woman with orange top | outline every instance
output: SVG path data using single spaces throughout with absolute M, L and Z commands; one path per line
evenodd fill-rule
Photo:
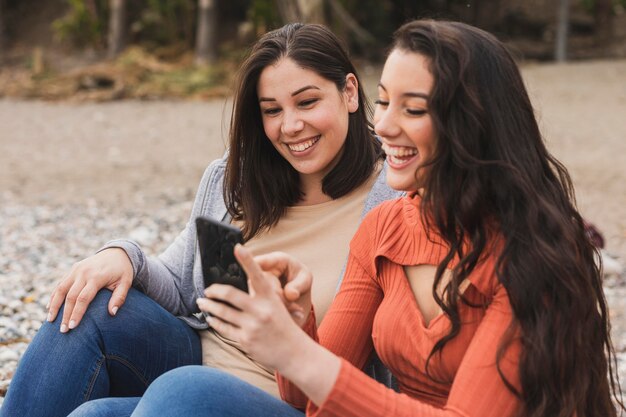
M 566 169 L 546 150 L 518 67 L 503 45 L 489 33 L 461 23 L 425 20 L 408 23 L 398 30 L 379 83 L 375 125 L 388 161 L 387 183 L 393 188 L 408 191 L 408 196 L 383 203 L 367 215 L 351 243 L 349 259 L 341 288 L 318 330 L 310 302 L 312 276 L 307 267 L 290 255 L 276 252 L 254 258 L 242 245 L 234 251 L 249 277 L 250 295 L 224 285 L 212 285 L 198 301 L 199 308 L 211 314 L 208 324 L 227 337 L 237 340 L 250 356 L 278 372 L 282 398 L 292 405 L 282 403 L 225 374 L 198 367 L 181 368 L 161 376 L 149 389 L 132 416 L 207 415 L 299 415 L 298 408 L 313 416 L 436 416 L 481 417 L 616 416 L 614 400 L 623 408 L 617 393 L 607 307 L 591 242 L 586 238 L 583 222 L 573 203 L 573 188 Z M 398 379 L 398 393 L 369 378 L 360 369 L 375 351 Z M 275 279 L 285 284 L 277 293 Z

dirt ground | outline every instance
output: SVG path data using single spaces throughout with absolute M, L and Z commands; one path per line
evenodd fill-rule
M 190 199 L 206 164 L 223 152 L 231 105 L 225 100 L 202 102 L 142 102 L 134 101 L 82 104 L 0 100 L 0 200 L 7 198 L 29 204 L 79 204 L 88 200 L 121 208 L 126 204 L 141 204 L 152 196 L 167 194 Z M 566 64 L 530 64 L 523 66 L 523 73 L 549 148 L 569 169 L 575 183 L 579 207 L 585 218 L 595 224 L 605 236 L 607 251 L 626 263 L 626 60 L 581 62 Z M 364 67 L 361 71 L 368 91 L 372 96 L 380 68 Z

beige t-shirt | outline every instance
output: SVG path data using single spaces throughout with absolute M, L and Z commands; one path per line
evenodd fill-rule
M 339 277 L 347 258 L 350 240 L 358 227 L 366 198 L 378 174 L 377 170 L 368 181 L 348 195 L 325 203 L 309 206 L 290 207 L 278 223 L 268 231 L 256 236 L 245 244 L 256 255 L 276 251 L 287 252 L 302 261 L 311 271 L 313 275 L 312 298 L 318 322 L 323 318 L 336 292 Z M 279 393 L 272 370 L 264 367 L 246 356 L 234 341 L 224 338 L 210 328 L 200 333 L 201 337 L 204 365 L 224 370 L 279 398 Z

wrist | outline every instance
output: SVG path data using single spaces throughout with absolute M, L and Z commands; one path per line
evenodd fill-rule
M 288 379 L 302 390 L 307 397 L 317 405 L 321 405 L 329 394 L 330 394 L 339 374 L 341 366 L 341 359 L 309 337 L 303 332 L 301 332 L 303 338 L 291 352 L 287 357 L 285 362 L 280 367 L 276 369 L 282 376 Z

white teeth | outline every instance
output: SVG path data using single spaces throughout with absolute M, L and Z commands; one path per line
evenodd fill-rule
M 309 148 L 315 144 L 319 139 L 319 137 L 318 137 L 296 144 L 288 144 L 289 149 L 293 151 L 300 152 L 301 152 Z
M 389 159 L 392 163 L 397 164 L 401 164 L 405 162 L 407 161 L 405 159 L 401 159 L 395 156 L 389 155 L 388 156 Z
M 402 158 L 410 157 L 418 153 L 417 149 L 412 147 L 398 146 L 392 146 L 387 144 L 383 144 L 382 147 L 387 156 L 393 157 L 397 157 Z

